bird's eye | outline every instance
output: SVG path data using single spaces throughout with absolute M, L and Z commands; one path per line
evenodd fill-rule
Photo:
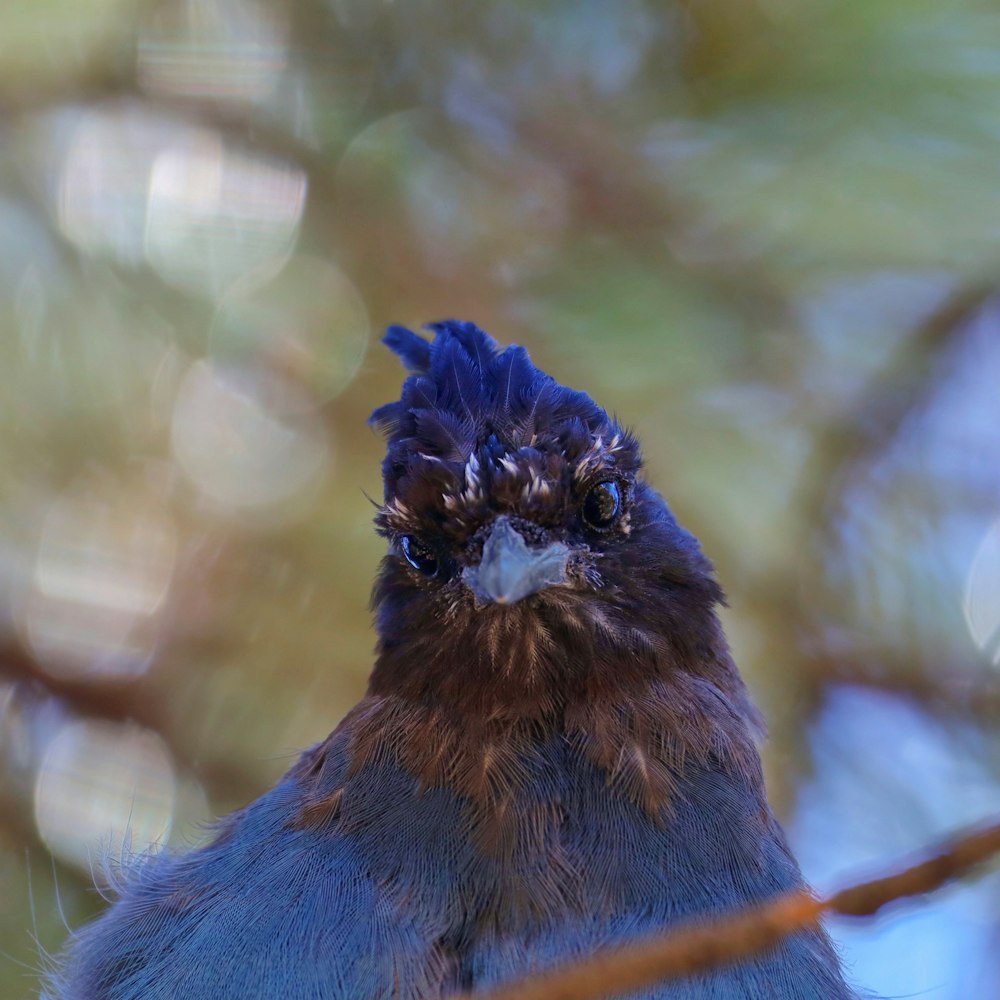
M 439 563 L 437 556 L 432 549 L 411 535 L 402 537 L 401 544 L 403 555 L 412 566 L 425 575 L 434 576 L 437 572 Z
M 607 481 L 598 484 L 589 491 L 584 499 L 581 512 L 583 519 L 590 527 L 598 529 L 606 529 L 612 526 L 619 515 L 621 510 L 621 492 L 618 483 L 614 481 Z

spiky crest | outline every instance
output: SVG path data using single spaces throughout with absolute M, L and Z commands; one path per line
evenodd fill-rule
M 639 466 L 638 445 L 587 394 L 562 386 L 534 365 L 524 347 L 512 346 L 500 351 L 495 340 L 471 322 L 448 320 L 428 325 L 434 336 L 433 342 L 402 326 L 390 326 L 382 341 L 400 357 L 412 374 L 404 381 L 400 400 L 382 406 L 373 413 L 370 421 L 386 434 L 388 449 L 383 467 L 386 503 L 406 492 L 406 480 L 430 477 L 446 496 L 456 494 L 447 477 L 455 477 L 463 490 L 474 490 L 479 484 L 480 467 L 515 474 L 518 466 L 539 465 L 540 456 L 556 454 L 570 461 L 582 460 L 575 474 L 578 478 L 605 462 L 619 461 L 631 467 Z

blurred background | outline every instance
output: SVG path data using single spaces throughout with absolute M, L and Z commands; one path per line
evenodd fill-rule
M 371 408 L 396 396 L 403 371 L 377 341 L 385 323 L 471 318 L 505 342 L 523 342 L 558 379 L 587 391 L 639 431 L 653 480 L 714 559 L 731 598 L 726 623 L 744 673 L 772 728 L 766 757 L 771 790 L 810 880 L 826 891 L 1000 809 L 1000 10 L 976 0 L 766 0 L 456 3 L 362 0 L 6 0 L 0 19 L 0 997 L 34 997 L 45 955 L 104 905 L 101 892 L 128 851 L 200 843 L 206 821 L 259 795 L 360 696 L 372 658 L 367 595 L 383 547 L 370 527 L 383 444 L 365 425 Z M 864 923 L 832 925 L 854 979 L 886 997 L 1000 998 L 1000 872 Z

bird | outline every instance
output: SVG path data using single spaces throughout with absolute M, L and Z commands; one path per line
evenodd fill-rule
M 711 562 L 645 476 L 637 437 L 584 392 L 565 387 L 536 366 L 523 346 L 504 347 L 470 321 L 429 323 L 429 336 L 391 325 L 383 339 L 409 369 L 399 399 L 375 409 L 370 422 L 385 435 L 384 492 L 374 523 L 388 545 L 372 593 L 377 652 L 366 693 L 325 740 L 305 751 L 272 790 L 220 822 L 205 847 L 135 859 L 105 913 L 73 933 L 45 988 L 50 1000 L 389 1000 L 435 1000 L 457 993 L 482 994 L 526 975 L 692 920 L 703 920 L 804 887 L 803 876 L 767 798 L 759 752 L 764 727 L 731 655 L 717 612 L 725 599 Z M 818 926 L 795 934 L 760 956 L 629 994 L 637 1000 L 736 1000 L 740 998 L 831 1000 L 854 997 L 828 933 Z

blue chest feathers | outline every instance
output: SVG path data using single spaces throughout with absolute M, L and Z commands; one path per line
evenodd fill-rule
M 154 859 L 135 871 L 122 897 L 104 916 L 77 936 L 59 991 L 66 1000 L 134 1000 L 285 997 L 289 1000 L 363 1000 L 440 997 L 460 988 L 480 992 L 511 977 L 693 916 L 736 908 L 800 885 L 800 876 L 756 780 L 732 775 L 706 762 L 686 768 L 663 815 L 652 817 L 564 739 L 552 738 L 515 763 L 509 785 L 489 801 L 474 803 L 441 787 L 425 789 L 388 754 L 352 774 L 342 740 L 327 744 L 320 763 L 294 769 L 272 792 L 226 822 L 214 844 L 186 856 Z M 674 983 L 639 995 L 644 998 L 847 997 L 830 944 L 820 932 L 792 938 L 779 952 L 693 982 Z

